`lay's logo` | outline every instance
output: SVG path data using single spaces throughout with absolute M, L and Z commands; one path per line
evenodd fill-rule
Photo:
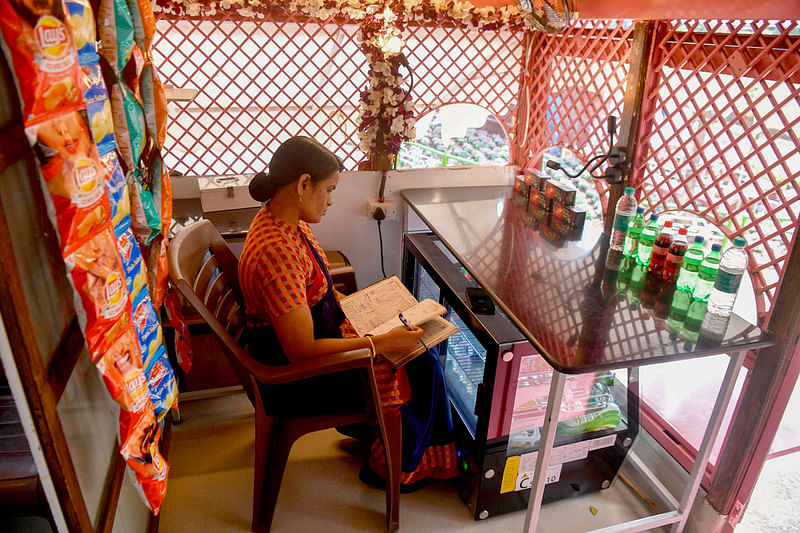
M 113 306 L 121 300 L 123 295 L 123 278 L 117 273 L 112 271 L 107 280 L 104 289 L 104 295 L 107 303 Z
M 148 318 L 147 307 L 144 299 L 137 307 L 134 313 L 134 323 L 136 327 L 137 331 L 142 332 L 144 331 Z
M 98 183 L 98 173 L 91 159 L 82 156 L 76 163 L 73 169 L 73 177 L 79 189 L 84 193 L 91 193 L 96 187 Z
M 50 15 L 43 15 L 37 22 L 35 29 L 35 34 L 40 48 L 45 56 L 49 59 L 58 59 L 64 56 L 68 52 L 70 43 L 68 31 L 62 22 L 56 18 Z
M 126 232 L 119 236 L 118 242 L 118 246 L 123 262 L 128 263 L 130 259 L 133 247 L 133 243 Z

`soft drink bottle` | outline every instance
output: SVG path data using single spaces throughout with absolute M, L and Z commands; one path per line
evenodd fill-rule
M 682 291 L 689 293 L 691 295 L 697 280 L 698 270 L 703 258 L 703 248 L 704 236 L 696 236 L 693 243 L 685 253 L 683 263 L 681 267 L 677 281 L 677 288 Z
M 624 246 L 623 254 L 627 257 L 631 257 L 635 255 L 637 251 L 638 242 L 644 227 L 644 207 L 637 207 L 636 214 L 633 219 L 629 224 Z
M 703 322 L 702 330 L 713 338 L 720 338 L 724 336 L 727 325 L 743 275 L 747 267 L 748 259 L 745 249 L 746 242 L 743 237 L 735 237 L 731 246 L 722 254 L 714 285 L 709 297 L 706 315 Z
M 610 249 L 622 252 L 624 248 L 625 241 L 629 223 L 633 218 L 637 209 L 637 201 L 633 195 L 636 190 L 632 187 L 626 187 L 623 196 L 617 201 L 610 242 Z
M 617 288 L 620 295 L 623 295 L 627 290 L 632 274 L 633 268 L 635 264 L 635 259 L 630 256 L 623 257 L 617 281 Z
M 630 308 L 634 310 L 638 309 L 640 302 L 647 275 L 647 267 L 643 265 L 637 264 L 632 269 L 628 292 Z
M 658 235 L 653 246 L 649 266 L 649 272 L 660 275 L 662 274 L 666 261 L 669 249 L 673 239 L 672 230 L 672 221 L 667 219 L 661 231 Z
M 688 230 L 685 228 L 680 228 L 678 234 L 675 238 L 670 246 L 663 271 L 662 276 L 666 282 L 674 286 L 676 284 L 680 269 L 683 263 L 688 246 L 686 234 Z
M 659 287 L 654 306 L 654 317 L 662 319 L 667 319 L 669 314 L 671 304 L 675 290 L 675 284 L 668 282 L 662 278 Z
M 637 248 L 637 263 L 645 266 L 649 265 L 652 250 L 654 242 L 658 234 L 658 215 L 654 214 L 651 214 L 647 225 L 644 227 L 640 236 Z
M 712 247 L 708 255 L 704 258 L 699 267 L 697 278 L 692 294 L 694 300 L 707 302 L 716 277 L 720 262 L 720 256 L 721 244 L 715 243 Z
M 690 305 L 692 301 L 691 294 L 685 290 L 681 290 L 676 287 L 676 289 L 673 293 L 672 300 L 669 311 L 668 320 L 670 331 L 677 333 L 682 329 Z
M 644 288 L 642 294 L 641 304 L 644 309 L 654 309 L 657 298 L 663 283 L 662 277 L 653 273 L 648 273 L 646 277 Z
M 699 337 L 699 333 L 706 311 L 707 302 L 700 300 L 695 300 L 690 303 L 681 333 L 685 340 L 692 342 L 696 342 Z

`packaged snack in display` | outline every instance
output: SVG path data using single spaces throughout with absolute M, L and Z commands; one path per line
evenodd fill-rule
M 121 77 L 121 72 L 129 60 L 134 41 L 133 36 L 133 23 L 130 12 L 124 0 L 101 0 L 98 15 L 98 27 L 100 31 L 101 46 L 100 53 L 107 61 L 117 78 Z
M 140 293 L 147 293 L 147 291 L 142 291 L 147 282 L 147 275 L 143 258 L 139 247 L 129 227 L 123 227 L 121 232 L 117 232 L 117 244 L 125 275 L 127 287 L 131 298 L 135 301 Z
M 106 225 L 102 230 L 86 239 L 70 254 L 64 258 L 68 274 L 76 293 L 76 309 L 84 326 L 84 335 L 91 354 L 95 355 L 105 352 L 108 342 L 115 338 L 109 332 L 121 329 L 130 323 L 130 302 L 128 290 L 114 236 L 110 225 Z
M 26 133 L 39 162 L 42 176 L 54 212 L 50 213 L 55 222 L 61 242 L 62 251 L 66 251 L 110 220 L 110 206 L 105 191 L 104 169 L 97 156 L 96 148 L 91 139 L 83 112 L 71 112 L 25 129 Z
M 145 366 L 155 354 L 158 348 L 163 346 L 163 336 L 158 315 L 147 291 L 141 291 L 137 296 L 133 304 L 133 322 L 135 327 L 140 348 Z
M 130 227 L 130 197 L 126 181 L 115 151 L 111 151 L 100 158 L 101 163 L 105 169 L 106 189 L 110 204 L 111 210 L 111 218 L 115 233 L 119 234 L 119 227 Z
M 163 87 L 152 64 L 148 63 L 145 67 L 140 78 L 141 93 L 143 105 L 145 113 L 145 122 L 149 133 L 155 140 L 158 147 L 162 147 L 166 134 L 167 102 Z
M 155 31 L 156 23 L 151 4 L 149 0 L 128 0 L 127 4 L 133 20 L 135 42 L 143 51 L 149 51 Z
M 62 2 L 29 2 L 21 0 L 0 0 L 0 25 L 9 61 L 13 67 L 22 105 L 23 121 L 28 126 L 47 120 L 55 116 L 84 108 L 80 85 L 80 74 L 77 54 L 69 21 Z
M 158 446 L 161 436 L 161 428 L 155 418 L 152 408 L 141 413 L 133 414 L 121 412 L 119 417 L 120 435 L 120 453 L 124 458 L 148 506 L 152 511 L 154 515 L 158 514 L 166 492 L 166 484 L 169 467 L 160 453 Z
M 107 350 L 97 356 L 94 362 L 110 395 L 120 406 L 124 411 L 135 413 L 143 411 L 148 405 L 150 401 L 150 394 L 138 345 L 133 327 L 129 324 Z
M 154 411 L 156 418 L 160 421 L 175 404 L 177 398 L 178 392 L 173 370 L 168 359 L 165 347 L 161 345 L 145 364 L 145 374 L 147 378 L 152 402 L 154 406 Z
M 93 139 L 101 156 L 115 150 L 116 146 L 111 105 L 99 63 L 92 63 L 81 67 L 83 80 L 83 94 L 86 105 L 86 111 Z
M 122 72 L 122 79 L 130 90 L 134 97 L 141 106 L 142 98 L 140 88 L 140 78 L 146 64 L 144 56 L 142 52 L 138 46 L 134 45 L 132 49 L 131 57 Z
M 141 107 L 131 92 L 123 82 L 113 85 L 111 92 L 112 112 L 117 144 L 124 163 L 129 172 L 138 165 L 145 145 L 145 130 L 144 115 Z
M 158 308 L 160 308 L 166 294 L 168 270 L 167 261 L 167 240 L 163 235 L 159 235 L 143 252 L 146 260 L 148 276 L 148 287 L 154 305 Z
M 66 0 L 66 6 L 69 13 L 80 66 L 99 62 L 99 57 L 97 54 L 97 40 L 95 26 L 95 18 L 90 3 L 86 0 Z
M 151 192 L 145 185 L 141 169 L 137 168 L 127 178 L 131 205 L 131 228 L 138 241 L 145 247 L 160 233 L 161 223 L 159 211 Z M 150 169 L 144 169 L 148 176 Z

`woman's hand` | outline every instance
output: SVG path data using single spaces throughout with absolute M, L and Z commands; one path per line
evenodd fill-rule
M 378 353 L 403 353 L 410 352 L 415 346 L 423 333 L 422 329 L 414 326 L 414 330 L 409 330 L 403 326 L 399 326 L 386 333 L 373 337 L 375 348 Z

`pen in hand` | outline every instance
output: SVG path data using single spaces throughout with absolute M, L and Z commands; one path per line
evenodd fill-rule
M 399 313 L 398 317 L 402 324 L 404 326 L 410 331 L 414 331 L 415 328 L 414 328 L 404 316 L 402 312 L 400 313 Z M 428 351 L 428 347 L 427 346 L 421 338 L 418 339 L 426 351 Z

